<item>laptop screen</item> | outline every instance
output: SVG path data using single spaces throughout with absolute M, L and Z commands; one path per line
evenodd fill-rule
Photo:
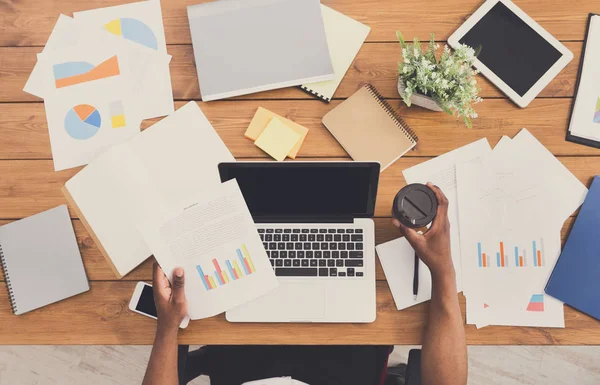
M 341 162 L 279 162 L 238 162 L 236 163 L 220 163 L 219 169 L 222 182 L 236 178 L 252 215 L 256 219 L 284 220 L 288 218 L 298 220 L 304 218 L 373 218 L 380 168 L 378 163 Z

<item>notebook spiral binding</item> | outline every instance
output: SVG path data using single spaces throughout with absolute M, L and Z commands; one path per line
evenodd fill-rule
M 9 299 L 13 313 L 17 313 L 17 308 L 16 306 L 15 299 L 7 269 L 5 260 L 1 244 L 0 246 L 0 266 L 1 266 L 4 273 L 6 284 L 7 284 L 8 292 Z
M 311 95 L 315 96 L 323 101 L 327 103 L 329 103 L 331 99 L 314 91 L 313 90 L 308 88 L 305 86 L 299 86 L 300 89 Z
M 418 136 L 414 132 L 405 122 L 400 116 L 375 88 L 375 87 L 370 84 L 367 84 L 366 87 L 369 91 L 378 101 L 380 105 L 396 123 L 401 130 L 412 140 L 416 143 L 418 140 Z

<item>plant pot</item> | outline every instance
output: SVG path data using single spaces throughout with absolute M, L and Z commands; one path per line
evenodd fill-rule
M 411 97 L 411 104 L 416 105 L 432 111 L 441 112 L 443 111 L 439 106 L 435 100 L 431 97 L 420 94 L 413 94 Z M 404 84 L 400 78 L 398 78 L 398 82 L 397 86 L 399 94 L 402 94 L 405 88 Z

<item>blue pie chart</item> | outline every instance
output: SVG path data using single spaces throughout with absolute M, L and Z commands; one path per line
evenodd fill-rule
M 98 132 L 101 125 L 101 118 L 100 114 L 96 108 L 90 105 L 82 104 L 72 108 L 66 115 L 64 123 L 67 133 L 73 138 L 79 140 L 86 140 L 91 138 Z

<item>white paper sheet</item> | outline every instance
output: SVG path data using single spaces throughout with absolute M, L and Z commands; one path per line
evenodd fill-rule
M 555 211 L 561 226 L 583 203 L 587 194 L 588 190 L 570 170 L 547 149 L 526 129 L 522 129 L 512 140 L 512 150 L 508 149 L 502 155 L 506 161 L 510 160 L 514 166 L 536 180 L 541 189 L 547 192 L 552 192 L 556 194 L 555 204 L 550 211 Z
M 88 54 L 101 52 L 105 55 L 117 55 L 126 58 L 128 65 L 122 69 L 131 82 L 132 91 L 138 101 L 139 108 L 143 119 L 147 119 L 167 115 L 174 111 L 173 96 L 169 68 L 171 56 L 142 46 L 136 43 L 120 38 L 98 28 L 92 28 L 65 15 L 60 16 L 42 53 L 38 55 L 38 60 L 25 86 L 23 91 L 45 99 L 54 88 L 52 84 L 52 65 L 69 61 L 92 61 Z M 69 60 L 64 56 L 72 56 Z M 80 55 L 72 55 L 73 52 Z
M 73 14 L 75 19 L 88 25 L 110 30 L 114 33 L 120 30 L 122 37 L 155 50 L 166 53 L 167 49 L 160 1 L 142 1 L 138 2 L 120 5 L 77 12 Z M 110 23 L 115 23 L 120 20 L 119 26 L 114 24 L 107 26 Z
M 452 257 L 456 272 L 458 291 L 462 291 L 461 255 L 458 218 L 458 204 L 456 178 L 456 173 L 455 168 L 457 164 L 469 161 L 491 153 L 491 147 L 485 138 L 442 155 L 438 157 L 403 171 L 403 175 L 408 183 L 422 183 L 431 182 L 439 187 L 445 194 L 449 201 L 449 206 L 448 213 L 451 229 L 451 249 Z
M 413 293 L 414 259 L 415 252 L 406 239 L 403 237 L 376 246 L 376 250 L 386 277 L 389 286 L 393 296 L 397 309 L 401 310 L 421 303 L 430 300 L 432 287 L 431 275 L 428 267 L 419 259 L 419 288 L 417 297 L 415 300 Z
M 122 277 L 151 255 L 151 251 L 136 228 L 136 224 L 147 220 L 147 216 L 188 199 L 219 184 L 218 163 L 235 161 L 233 157 L 212 127 L 196 103 L 191 101 L 166 118 L 155 124 L 125 143 L 113 147 L 97 158 L 66 183 L 66 187 Z
M 140 132 L 141 116 L 127 76 L 121 74 L 102 79 L 57 89 L 47 93 L 47 97 L 44 102 L 55 169 L 57 171 L 87 164 L 110 147 L 129 139 Z M 105 55 L 99 50 L 88 48 L 82 52 L 92 63 L 99 64 L 106 60 L 113 60 L 122 67 L 125 65 L 125 57 Z M 67 62 L 73 56 L 65 55 Z M 53 77 L 47 77 L 53 83 Z
M 458 201 L 464 294 L 467 298 L 467 322 L 482 327 L 489 324 L 500 325 L 554 327 L 564 327 L 564 316 L 562 303 L 544 295 L 544 286 L 560 252 L 560 230 L 564 221 L 583 201 L 587 190 L 564 166 L 525 129 L 512 139 L 503 138 L 493 152 L 486 156 L 457 166 Z M 529 305 L 532 298 L 543 298 L 543 305 Z
M 188 312 L 191 319 L 200 319 L 216 315 L 257 298 L 276 288 L 278 283 L 238 184 L 236 180 L 230 180 L 183 203 L 169 212 L 138 225 L 139 229 L 155 257 L 168 277 L 172 276 L 173 268 L 183 267 L 186 275 L 185 291 L 188 303 Z

